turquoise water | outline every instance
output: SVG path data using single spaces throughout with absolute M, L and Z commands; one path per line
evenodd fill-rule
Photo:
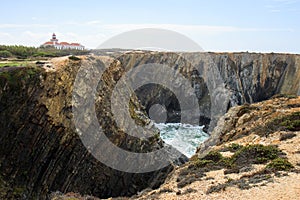
M 195 154 L 196 149 L 199 145 L 201 143 L 207 139 L 208 139 L 209 135 L 204 132 L 202 126 L 194 126 L 186 124 L 176 123 L 169 123 L 165 124 L 161 123 L 162 124 L 155 124 L 155 126 L 159 129 L 161 134 L 161 138 L 168 144 L 171 145 L 188 157 L 190 158 L 191 156 Z

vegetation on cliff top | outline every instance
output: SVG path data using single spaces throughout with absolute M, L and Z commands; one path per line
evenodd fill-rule
M 181 170 L 178 180 L 178 187 L 181 188 L 206 176 L 205 173 L 211 171 L 222 169 L 225 169 L 224 174 L 240 173 L 242 171 L 251 170 L 253 164 L 267 164 L 261 174 L 260 178 L 265 175 L 273 172 L 282 171 L 288 171 L 294 167 L 284 156 L 285 154 L 279 149 L 275 146 L 270 145 L 266 146 L 258 144 L 259 145 L 250 145 L 244 146 L 236 144 L 232 144 L 224 149 L 210 151 L 207 155 L 202 158 L 194 157 L 191 160 L 188 165 L 188 167 Z M 229 157 L 225 157 L 220 153 L 223 151 L 227 151 L 227 150 L 235 153 Z M 208 193 L 214 192 L 225 187 L 223 184 L 217 188 L 213 188 L 209 189 Z M 244 182 L 244 185 L 248 185 L 244 176 L 244 179 L 238 180 Z M 250 184 L 253 177 L 247 177 L 247 180 Z M 230 183 L 225 186 L 233 185 L 233 183 Z M 255 174 L 253 175 L 259 176 Z
M 36 81 L 32 78 L 36 77 L 36 74 L 40 73 L 42 70 L 41 68 L 35 67 L 29 67 L 27 68 L 21 68 L 18 70 L 14 70 L 10 71 L 0 72 L 0 83 L 3 83 L 3 80 L 8 82 L 11 85 L 22 85 L 24 80 Z M 30 80 L 31 79 L 33 80 Z M 1 85 L 2 87 L 2 84 Z
M 20 45 L 8 45 L 10 46 L 4 45 L 0 45 L 0 58 L 13 58 L 24 59 L 40 57 L 57 57 L 69 55 L 84 55 L 89 53 L 89 51 L 87 50 L 73 50 L 69 49 L 65 50 L 60 50 L 53 48 L 44 48 L 28 47 Z

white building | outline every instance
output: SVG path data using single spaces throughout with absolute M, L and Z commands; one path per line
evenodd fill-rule
M 43 47 L 54 47 L 54 48 L 63 50 L 64 49 L 71 49 L 80 50 L 84 50 L 84 46 L 78 43 L 74 43 L 62 42 L 59 43 L 57 38 L 56 37 L 55 33 L 53 33 L 52 38 L 50 41 L 46 42 L 42 45 L 40 46 Z

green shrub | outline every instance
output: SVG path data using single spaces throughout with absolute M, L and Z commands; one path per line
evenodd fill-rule
M 217 151 L 211 151 L 202 159 L 205 160 L 209 160 L 215 162 L 216 162 L 220 161 L 223 157 L 221 153 Z
M 290 139 L 297 136 L 295 133 L 292 133 L 288 132 L 290 133 L 285 133 L 280 135 L 280 141 L 282 141 Z
M 230 157 L 224 157 L 220 152 L 216 150 L 210 151 L 207 155 L 200 159 L 195 156 L 189 161 L 188 167 L 183 169 L 179 174 L 180 178 L 177 180 L 178 186 L 183 187 L 191 183 L 200 179 L 205 176 L 205 173 L 214 170 L 225 169 L 223 174 L 239 173 L 253 170 L 253 164 L 262 164 L 270 162 L 265 169 L 261 173 L 263 174 L 256 174 L 250 177 L 245 177 L 240 180 L 229 181 L 226 184 L 216 188 L 213 187 L 209 193 L 227 187 L 227 186 L 236 185 L 240 188 L 245 189 L 250 188 L 250 185 L 254 183 L 260 182 L 263 180 L 270 179 L 269 173 L 272 173 L 271 169 L 275 171 L 282 170 L 287 170 L 292 168 L 292 165 L 285 159 L 279 157 L 279 156 L 285 154 L 275 146 L 266 146 L 258 144 L 244 146 L 234 143 L 224 148 L 227 149 L 232 148 L 236 152 Z
M 10 57 L 13 56 L 17 57 L 18 58 L 27 58 L 31 56 L 37 52 L 37 48 L 33 47 L 28 47 L 20 45 L 7 45 L 9 46 L 4 45 L 0 45 L 0 51 L 7 51 L 11 53 Z
M 241 148 L 232 156 L 232 160 L 235 164 L 240 165 L 255 164 L 264 163 L 270 160 L 277 158 L 280 152 L 280 151 L 277 147 L 273 146 L 267 146 L 261 145 L 257 144 L 259 145 L 251 145 L 245 146 Z
M 55 57 L 55 54 L 50 52 L 38 52 L 34 54 L 33 57 Z
M 212 150 L 214 151 L 211 151 L 205 156 L 201 159 L 197 158 L 190 162 L 193 163 L 188 167 L 192 168 L 196 168 L 200 169 L 201 168 L 205 168 L 204 170 L 208 171 L 211 170 L 218 169 L 226 167 L 230 168 L 233 167 L 233 164 L 230 158 L 224 157 L 223 158 L 222 154 L 218 151 Z
M 298 120 L 292 120 L 294 121 L 288 120 L 283 121 L 285 122 L 280 123 L 280 125 L 286 127 L 286 129 L 290 130 L 291 131 L 295 131 L 299 130 L 300 126 L 300 120 L 296 119 Z
M 226 148 L 230 148 L 237 149 L 234 154 L 230 157 L 223 157 L 221 153 L 217 151 L 211 151 L 205 156 L 201 159 L 194 159 L 191 163 L 191 168 L 201 168 L 205 167 L 209 169 L 225 168 L 230 169 L 237 171 L 242 168 L 254 164 L 261 164 L 266 163 L 271 160 L 278 158 L 280 154 L 283 154 L 277 147 L 269 145 L 270 146 L 259 145 L 261 144 L 250 145 L 244 146 L 236 144 L 230 144 L 232 145 Z
M 191 166 L 190 168 L 193 167 L 198 168 L 202 168 L 208 166 L 210 164 L 211 164 L 215 163 L 211 160 L 207 160 L 199 159 L 195 161 L 194 161 Z
M 242 105 L 239 111 L 238 110 L 237 116 L 240 117 L 247 113 L 249 113 L 254 110 L 257 110 L 258 108 L 254 106 L 247 104 L 243 104 L 245 105 Z
M 300 112 L 295 112 L 289 115 L 277 118 L 276 118 L 269 123 L 268 126 L 269 127 L 273 130 L 284 130 L 295 131 L 299 131 L 300 129 Z
M 229 150 L 236 151 L 242 148 L 244 146 L 234 143 L 233 143 L 228 146 Z
M 7 58 L 12 57 L 13 56 L 11 52 L 6 50 L 2 50 L 1 52 L 0 50 L 0 57 Z
M 299 97 L 297 95 L 291 94 L 277 94 L 272 97 L 271 98 L 271 99 L 280 98 L 284 98 L 293 99 Z
M 288 171 L 293 168 L 295 167 L 286 159 L 281 158 L 277 158 L 273 160 L 265 167 L 268 169 L 274 170 L 277 171 Z

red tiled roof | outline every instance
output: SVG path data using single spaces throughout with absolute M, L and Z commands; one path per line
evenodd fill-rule
M 42 45 L 51 45 L 55 44 L 53 45 L 69 46 L 80 46 L 84 47 L 79 43 L 75 43 L 61 42 L 59 44 L 57 38 L 56 40 L 56 34 L 54 33 L 53 32 L 51 41 L 46 42 Z M 55 36 L 55 39 L 52 38 L 54 38 Z
M 77 43 L 73 43 L 63 42 L 57 43 L 59 42 L 55 42 L 54 45 L 59 45 L 64 46 L 68 45 L 69 46 L 81 46 L 81 44 Z M 53 45 L 53 41 L 47 41 L 49 42 L 45 42 L 44 45 Z
M 80 46 L 80 44 L 78 43 L 71 43 L 70 45 L 76 46 Z
M 62 43 L 58 43 L 61 45 L 71 45 L 67 42 L 60 42 Z
M 44 45 L 50 44 L 48 45 L 53 45 L 53 42 L 49 41 L 47 42 L 45 42 Z

